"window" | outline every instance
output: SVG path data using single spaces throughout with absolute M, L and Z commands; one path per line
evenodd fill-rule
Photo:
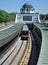
M 32 16 L 23 16 L 23 21 L 32 21 Z

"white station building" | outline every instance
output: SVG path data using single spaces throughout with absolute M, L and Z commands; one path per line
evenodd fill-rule
M 35 11 L 33 7 L 29 4 L 25 3 L 20 10 L 20 13 L 17 13 L 16 16 L 15 23 L 21 23 L 25 24 L 36 23 L 34 22 L 40 23 L 40 20 L 39 13 L 35 13 Z

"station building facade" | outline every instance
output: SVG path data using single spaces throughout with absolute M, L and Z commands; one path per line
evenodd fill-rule
M 40 20 L 39 13 L 35 13 L 35 12 L 34 8 L 33 8 L 29 6 L 31 5 L 27 4 L 22 5 L 24 6 L 24 9 L 23 6 L 20 10 L 20 13 L 17 13 L 16 16 L 15 23 L 21 23 L 25 24 L 30 23 L 37 23 L 35 22 L 40 23 Z M 25 6 L 26 6 L 27 7 L 25 7 Z

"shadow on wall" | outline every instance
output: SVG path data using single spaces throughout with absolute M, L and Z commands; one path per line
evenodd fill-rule
M 29 29 L 31 32 L 32 44 L 32 48 L 30 57 L 28 65 L 36 65 L 38 60 L 41 48 L 42 39 L 42 35 L 40 29 L 38 28 L 33 24 L 29 25 L 31 26 L 28 25 Z

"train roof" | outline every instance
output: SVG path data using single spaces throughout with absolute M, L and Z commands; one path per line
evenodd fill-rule
M 29 30 L 27 25 L 24 25 L 23 28 L 23 30 L 28 31 Z

